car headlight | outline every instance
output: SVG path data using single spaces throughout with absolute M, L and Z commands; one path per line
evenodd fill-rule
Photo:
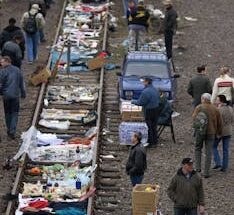
M 133 91 L 125 91 L 125 97 L 128 99 L 132 99 L 133 95 Z

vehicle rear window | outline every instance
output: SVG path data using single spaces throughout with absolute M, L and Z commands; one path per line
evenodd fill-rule
M 140 76 L 155 76 L 159 78 L 167 78 L 169 77 L 168 73 L 168 69 L 167 64 L 159 62 L 141 62 L 131 61 L 130 63 L 129 61 L 126 67 L 126 71 L 125 76 L 135 76 L 133 75 Z

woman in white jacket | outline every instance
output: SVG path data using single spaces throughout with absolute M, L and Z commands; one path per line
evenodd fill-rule
M 234 80 L 233 78 L 229 76 L 230 71 L 229 68 L 225 67 L 222 67 L 220 70 L 220 77 L 217 78 L 214 83 L 212 94 L 211 102 L 214 103 L 215 103 L 216 99 L 218 95 L 225 95 L 226 98 L 229 104 L 232 105 L 232 91 L 234 87 Z

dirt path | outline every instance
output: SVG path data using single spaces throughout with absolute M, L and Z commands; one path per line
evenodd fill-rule
M 172 215 L 173 206 L 166 194 L 166 190 L 172 177 L 180 166 L 181 158 L 189 156 L 194 157 L 194 145 L 192 145 L 191 132 L 191 115 L 193 110 L 191 104 L 191 99 L 186 92 L 187 85 L 191 77 L 195 74 L 197 65 L 207 64 L 209 69 L 209 76 L 213 82 L 217 75 L 218 68 L 223 65 L 227 65 L 234 69 L 233 52 L 233 39 L 234 29 L 232 28 L 234 20 L 234 3 L 230 0 L 221 1 L 211 0 L 196 1 L 176 0 L 175 7 L 181 19 L 179 32 L 184 33 L 176 36 L 174 44 L 185 47 L 184 51 L 174 49 L 174 59 L 177 70 L 181 77 L 178 81 L 177 100 L 175 104 L 175 110 L 182 115 L 174 119 L 174 125 L 176 132 L 177 143 L 173 144 L 169 131 L 165 131 L 160 139 L 160 145 L 155 149 L 148 150 L 148 169 L 145 175 L 144 183 L 159 183 L 161 187 L 160 202 L 163 215 Z M 229 215 L 233 214 L 233 210 L 234 188 L 233 184 L 234 170 L 234 159 L 232 155 L 234 149 L 233 139 L 230 148 L 230 169 L 228 173 L 223 174 L 217 171 L 212 171 L 212 177 L 208 179 L 204 179 L 204 183 L 206 204 L 206 208 L 209 215 Z M 125 167 L 128 151 L 124 147 L 121 153 L 125 154 L 125 158 L 122 162 L 122 172 L 123 176 L 122 187 L 122 195 L 120 199 L 122 207 L 119 210 L 118 214 L 130 214 L 131 202 L 131 187 L 129 179 L 125 172 Z M 119 30 L 111 35 L 114 55 L 117 62 L 121 64 L 122 54 L 121 49 L 115 49 L 116 43 L 121 43 L 127 36 L 127 28 L 125 20 L 121 18 L 119 12 L 123 8 L 117 8 L 116 16 L 119 16 Z M 183 20 L 184 15 L 199 19 L 195 22 L 189 22 Z M 152 3 L 163 9 L 161 1 L 153 1 L 147 0 L 146 3 Z M 156 35 L 152 34 L 149 36 L 156 39 Z M 204 155 L 202 159 L 204 162 Z

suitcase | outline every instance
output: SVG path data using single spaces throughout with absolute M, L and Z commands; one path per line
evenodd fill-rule
M 121 145 L 132 145 L 131 140 L 131 138 L 134 132 L 141 132 L 142 134 L 142 143 L 146 143 L 148 139 L 148 129 L 146 123 L 142 122 L 122 122 L 119 126 L 119 140 Z

